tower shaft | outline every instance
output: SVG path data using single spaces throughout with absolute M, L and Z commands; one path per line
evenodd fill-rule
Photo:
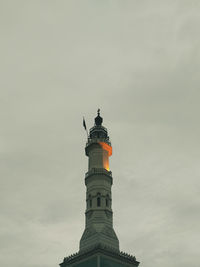
M 139 263 L 134 256 L 119 251 L 119 242 L 117 237 L 113 228 L 112 195 L 111 189 L 113 181 L 112 174 L 109 167 L 109 158 L 112 154 L 112 148 L 106 128 L 101 125 L 103 120 L 100 116 L 100 112 L 98 109 L 98 115 L 95 119 L 95 125 L 90 130 L 88 140 L 85 149 L 86 156 L 88 156 L 88 170 L 85 175 L 86 195 L 85 227 L 85 229 L 80 241 L 80 247 L 79 252 L 64 258 L 63 262 L 60 263 L 60 267 L 106 267 L 110 266 L 115 267 L 138 267 Z M 84 127 L 86 130 L 86 125 L 84 121 Z
M 86 201 L 85 224 L 85 229 L 80 241 L 80 251 L 86 250 L 92 247 L 99 245 L 105 246 L 115 250 L 119 251 L 119 242 L 117 237 L 113 228 L 112 196 L 111 192 L 111 188 L 113 181 L 112 174 L 109 168 L 109 158 L 112 154 L 112 147 L 107 133 L 107 129 L 101 125 L 102 119 L 99 114 L 95 119 L 95 126 L 90 129 L 90 134 L 86 146 L 85 151 L 88 158 L 88 171 L 85 176 L 86 194 Z

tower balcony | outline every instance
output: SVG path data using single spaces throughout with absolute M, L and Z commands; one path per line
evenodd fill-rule
M 95 137 L 92 138 L 88 137 L 88 140 L 86 144 L 86 147 L 94 143 L 97 143 L 102 142 L 107 143 L 110 147 L 111 145 L 111 141 L 110 143 L 109 137 L 105 138 L 93 138 Z
M 86 178 L 94 174 L 104 174 L 108 176 L 112 177 L 112 172 L 110 171 L 105 170 L 107 169 L 101 168 L 92 168 L 90 171 L 86 172 L 85 177 Z
M 106 180 L 112 185 L 113 182 L 112 173 L 111 171 L 107 171 L 106 169 L 102 168 L 92 168 L 92 169 L 87 172 L 86 171 L 85 178 L 85 185 L 86 185 L 95 178 L 95 179 L 99 179 L 98 176 L 101 176 L 101 180 L 103 178 Z

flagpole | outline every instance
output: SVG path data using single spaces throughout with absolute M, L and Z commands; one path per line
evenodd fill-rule
M 87 139 L 88 137 L 88 129 L 86 127 Z

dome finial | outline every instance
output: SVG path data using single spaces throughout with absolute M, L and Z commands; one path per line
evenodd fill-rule
M 97 117 L 95 119 L 95 125 L 97 126 L 101 126 L 101 125 L 103 121 L 102 117 L 100 115 L 100 109 L 98 109 L 97 112 Z

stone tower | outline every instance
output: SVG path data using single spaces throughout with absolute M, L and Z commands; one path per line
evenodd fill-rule
M 112 196 L 111 191 L 111 187 L 113 183 L 112 173 L 109 168 L 109 158 L 112 154 L 112 148 L 107 129 L 102 124 L 103 120 L 100 114 L 100 109 L 98 111 L 94 126 L 90 129 L 88 138 L 85 149 L 86 156 L 88 157 L 88 171 L 85 175 L 86 195 L 85 229 L 81 238 L 79 252 L 63 259 L 65 260 L 59 265 L 62 267 L 70 266 L 77 267 L 119 267 L 138 266 L 140 262 L 137 262 L 135 257 L 119 251 L 119 241 L 113 228 Z

